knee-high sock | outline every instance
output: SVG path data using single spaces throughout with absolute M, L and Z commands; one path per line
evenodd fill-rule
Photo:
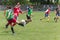
M 15 33 L 13 27 L 11 27 L 11 29 L 12 33 Z

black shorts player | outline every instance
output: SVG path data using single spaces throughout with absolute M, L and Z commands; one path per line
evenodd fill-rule
M 54 17 L 54 21 L 57 22 L 60 16 L 60 12 L 59 8 L 57 8 L 55 9 L 56 15 L 56 17 Z
M 26 14 L 27 19 L 31 19 L 31 17 L 27 15 Z

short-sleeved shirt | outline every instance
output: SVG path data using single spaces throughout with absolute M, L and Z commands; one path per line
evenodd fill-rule
M 6 17 L 8 20 L 13 19 L 14 15 L 13 17 L 13 13 L 12 9 L 8 9 L 7 11 L 6 9 Z
M 50 12 L 50 9 L 48 9 L 44 12 L 47 14 L 51 13 Z
M 18 14 L 23 12 L 22 11 L 19 7 L 15 7 L 14 10 L 14 15 L 16 16 L 20 15 Z
M 59 13 L 59 10 L 60 9 L 56 8 L 56 13 L 60 14 Z
M 26 15 L 30 16 L 32 13 L 32 8 L 29 8 L 28 6 L 27 11 L 28 9 L 28 14 Z

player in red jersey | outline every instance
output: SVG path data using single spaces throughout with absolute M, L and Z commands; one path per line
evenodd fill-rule
M 45 19 L 47 16 L 49 22 L 50 16 L 49 18 L 50 10 L 50 6 L 45 12 L 45 17 L 39 20 Z
M 19 2 L 18 2 L 16 6 L 15 5 L 13 12 L 14 10 L 14 16 L 17 20 L 20 12 L 22 15 L 22 9 L 21 11 L 20 6 L 21 6 Z

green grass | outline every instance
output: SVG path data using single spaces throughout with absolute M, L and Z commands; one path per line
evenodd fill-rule
M 4 16 L 3 12 L 0 12 L 0 40 L 60 40 L 60 22 L 59 20 L 56 24 L 53 19 L 55 15 L 54 12 L 51 12 L 50 17 L 51 15 L 50 20 L 50 22 L 46 22 L 46 19 L 45 19 L 41 21 L 40 22 L 40 18 L 44 17 L 44 12 L 35 11 L 37 12 L 33 12 L 33 16 L 32 19 L 33 21 L 29 23 L 24 27 L 22 27 L 18 25 L 15 26 L 14 29 L 16 33 L 14 34 L 16 35 L 12 35 L 10 28 L 10 25 L 9 27 L 6 31 L 5 26 L 5 25 L 7 22 Z M 19 20 L 26 19 L 25 14 L 23 14 L 19 16 Z

